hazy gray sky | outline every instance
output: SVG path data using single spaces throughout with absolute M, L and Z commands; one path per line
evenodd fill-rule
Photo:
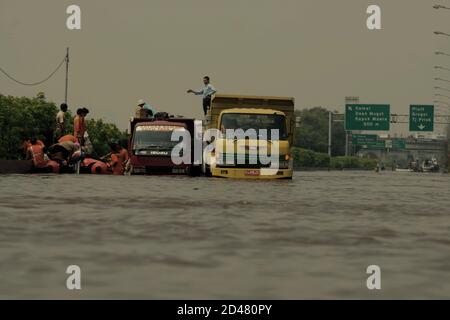
M 432 3 L 450 4 L 449 0 L 230 0 L 132 0 L 128 1 L 110 0 L 40 0 L 36 1 L 12 0 L 0 0 L 0 66 L 19 79 L 28 82 L 38 81 L 47 75 L 63 57 L 67 45 L 71 49 L 69 105 L 72 110 L 85 105 L 92 111 L 90 116 L 114 122 L 124 129 L 138 99 L 143 97 L 159 109 L 187 116 L 201 116 L 201 98 L 185 94 L 186 90 L 200 88 L 203 75 L 210 75 L 213 83 L 221 93 L 232 93 L 262 95 L 295 96 L 297 109 L 318 105 L 342 111 L 345 95 L 358 95 L 364 103 L 390 103 L 392 113 L 408 113 L 409 104 L 433 103 L 433 78 L 437 75 L 450 79 L 450 72 L 433 70 L 435 64 L 450 66 L 450 57 L 433 55 L 436 50 L 450 51 L 450 38 L 434 36 L 432 32 L 438 30 L 450 33 L 450 10 L 433 10 Z M 0 75 L 0 93 L 31 96 L 43 90 L 49 99 L 59 103 L 64 99 L 64 73 L 62 69 L 49 82 L 37 87 L 22 87 Z M 366 9 L 372 3 L 382 7 L 382 31 L 369 31 L 366 27 Z M 66 28 L 66 7 L 71 4 L 80 5 L 82 12 L 82 29 L 71 31 Z

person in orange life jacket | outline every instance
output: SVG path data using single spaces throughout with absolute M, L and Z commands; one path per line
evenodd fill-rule
M 73 136 L 77 139 L 77 142 L 81 144 L 79 145 L 84 145 L 84 135 L 86 131 L 85 117 L 86 117 L 89 112 L 89 110 L 85 108 L 81 108 L 77 109 L 77 114 L 74 118 L 74 123 L 73 128 L 74 126 L 74 132 Z
M 90 158 L 87 158 L 82 161 L 82 165 L 85 167 L 89 168 L 91 174 L 105 174 L 108 172 L 108 168 L 107 164 L 99 160 L 94 159 Z
M 74 143 L 78 142 L 77 141 L 76 137 L 72 135 L 68 134 L 63 136 L 58 139 L 58 143 L 64 142 L 66 141 L 70 141 Z
M 42 141 L 38 140 L 34 138 L 30 140 L 30 145 L 27 150 L 27 158 L 28 160 L 32 160 L 33 162 L 34 167 L 41 169 L 46 167 L 48 163 L 49 160 L 46 155 Z
M 118 142 L 117 141 L 115 150 L 118 154 L 121 160 L 124 164 L 125 165 L 129 158 L 128 152 L 126 148 L 125 148 Z
M 118 143 L 111 143 L 110 146 L 111 150 L 110 157 L 110 166 L 114 175 L 123 175 L 124 173 L 125 164 L 124 162 L 125 156 L 126 158 L 125 162 L 128 158 L 128 153 L 124 153 L 120 151 L 123 149 Z

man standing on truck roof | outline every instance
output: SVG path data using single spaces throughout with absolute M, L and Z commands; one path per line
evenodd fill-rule
M 195 91 L 190 89 L 186 92 L 189 93 L 193 93 L 196 95 L 202 95 L 203 97 L 203 108 L 205 116 L 207 115 L 207 111 L 208 111 L 211 105 L 211 98 L 217 91 L 214 87 L 210 82 L 210 80 L 209 76 L 205 76 L 203 79 L 204 87 L 198 91 Z
M 151 118 L 155 116 L 156 111 L 152 106 L 147 103 L 142 99 L 141 98 L 138 102 L 138 108 L 137 108 L 135 113 L 135 117 L 139 119 L 140 118 Z

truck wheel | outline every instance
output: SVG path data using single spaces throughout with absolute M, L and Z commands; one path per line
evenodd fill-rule
M 210 166 L 206 164 L 203 164 L 203 171 L 202 169 L 204 176 L 209 177 L 213 176 L 212 175 L 210 168 Z
M 190 168 L 189 175 L 192 176 L 200 176 L 201 174 L 201 167 L 197 165 L 198 166 L 191 166 Z

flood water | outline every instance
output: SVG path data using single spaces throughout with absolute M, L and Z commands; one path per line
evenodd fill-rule
M 292 299 L 315 298 L 450 298 L 450 176 L 438 174 L 351 172 L 297 172 L 293 181 L 246 181 L 206 178 L 158 176 L 137 176 L 131 177 L 76 175 L 20 175 L 0 176 L 0 298 L 75 298 L 202 299 L 279 298 Z M 380 265 L 382 290 L 369 291 L 366 286 L 366 268 L 370 265 Z M 66 287 L 66 267 L 77 264 L 81 269 L 81 290 L 69 291 Z

